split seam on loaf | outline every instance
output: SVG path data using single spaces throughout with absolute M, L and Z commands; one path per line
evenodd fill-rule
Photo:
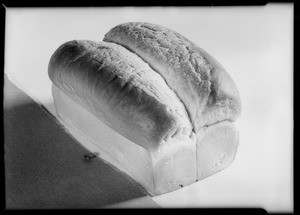
M 136 54 L 139 57 L 146 63 L 150 66 L 149 67 L 159 75 L 160 75 L 163 80 L 164 80 L 166 84 L 169 88 L 171 90 L 172 90 L 177 97 L 177 99 L 181 102 L 184 107 L 187 114 L 187 116 L 193 127 L 193 128 L 190 133 L 191 136 L 193 131 L 195 134 L 196 132 L 192 120 L 190 112 L 187 108 L 185 104 L 182 99 L 178 96 L 178 94 L 174 89 L 170 87 L 170 85 L 166 80 L 166 78 L 161 75 L 155 67 L 154 67 L 150 64 L 141 56 L 140 56 L 134 52 L 135 51 L 129 48 L 131 47 L 126 46 L 126 45 L 115 42 L 113 42 L 125 48 L 132 53 Z M 175 131 L 174 135 L 176 133 Z

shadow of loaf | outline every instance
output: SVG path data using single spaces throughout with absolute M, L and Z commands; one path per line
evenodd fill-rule
M 57 120 L 45 113 L 43 109 L 27 95 L 5 78 L 4 93 L 4 138 L 5 142 L 4 146 L 5 154 L 5 201 L 7 209 L 79 209 L 83 208 L 87 209 L 96 208 L 144 197 L 147 193 L 141 186 L 125 174 L 116 170 L 99 158 L 95 158 L 91 160 L 84 159 L 84 155 L 90 152 L 83 147 L 63 130 Z
M 161 26 L 148 23 L 136 23 L 132 22 L 119 25 L 110 30 L 101 42 L 85 40 L 67 42 L 59 47 L 50 59 L 48 70 L 49 76 L 53 83 L 53 95 L 58 115 L 64 125 L 88 148 L 98 149 L 101 156 L 119 169 L 125 172 L 147 189 L 150 195 L 158 195 L 175 190 L 211 175 L 229 166 L 235 156 L 238 144 L 238 132 L 233 123 L 239 116 L 241 108 L 239 93 L 232 79 L 224 69 L 213 57 L 183 36 L 171 30 Z M 110 138 L 102 138 L 110 134 Z

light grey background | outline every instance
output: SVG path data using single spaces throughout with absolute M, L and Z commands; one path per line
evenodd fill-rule
M 37 101 L 45 105 L 50 111 L 54 113 L 51 91 L 51 83 L 47 75 L 47 66 L 51 55 L 59 45 L 67 41 L 77 39 L 102 40 L 106 32 L 116 25 L 130 21 L 144 21 L 159 24 L 179 32 L 203 48 L 216 58 L 226 69 L 235 81 L 241 95 L 243 108 L 241 116 L 237 123 L 240 133 L 240 145 L 234 163 L 224 171 L 191 185 L 171 193 L 152 198 L 163 207 L 262 207 L 269 211 L 293 211 L 293 82 L 293 4 L 272 4 L 261 7 L 189 7 L 163 8 L 159 7 L 139 8 L 130 7 L 116 8 L 62 8 L 58 9 L 28 8 L 6 8 L 5 72 L 13 82 Z

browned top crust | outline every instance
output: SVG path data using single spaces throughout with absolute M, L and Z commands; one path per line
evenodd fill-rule
M 119 45 L 107 42 L 97 42 L 84 40 L 78 41 L 74 40 L 63 44 L 58 48 L 52 56 L 49 63 L 48 72 L 50 78 L 55 85 L 69 96 L 75 101 L 83 106 L 110 127 L 137 144 L 150 150 L 158 148 L 166 139 L 175 134 L 184 135 L 190 135 L 192 131 L 192 126 L 189 120 L 185 108 L 176 95 L 167 85 L 164 80 L 158 73 L 154 71 L 141 59 L 136 55 Z

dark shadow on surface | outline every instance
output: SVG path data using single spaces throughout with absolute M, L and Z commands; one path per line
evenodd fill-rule
M 145 196 L 145 191 L 134 181 L 126 175 L 117 171 L 99 158 L 85 159 L 83 156 L 89 152 L 63 130 L 53 116 L 49 115 L 35 102 L 5 78 L 4 101 L 4 130 L 5 170 L 6 204 L 6 209 L 21 209 L 78 208 L 96 208 Z

